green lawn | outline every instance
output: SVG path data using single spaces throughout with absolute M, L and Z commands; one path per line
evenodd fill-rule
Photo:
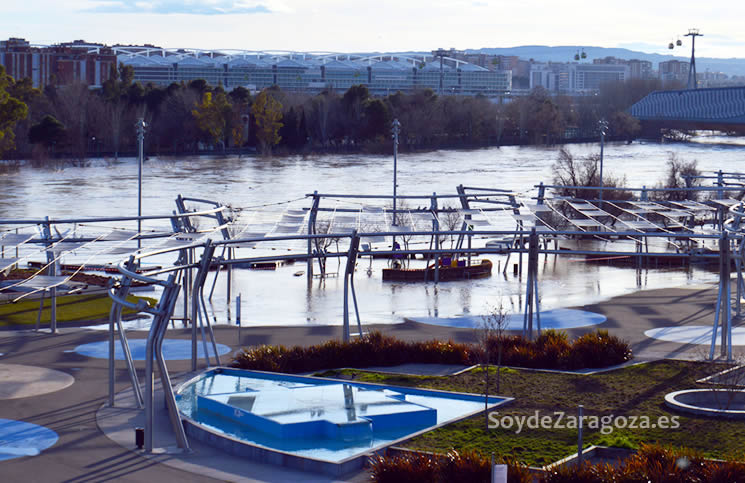
M 664 395 L 672 391 L 698 387 L 696 380 L 721 370 L 722 366 L 696 362 L 658 361 L 629 367 L 602 374 L 585 376 L 510 369 L 502 369 L 500 395 L 514 397 L 514 402 L 497 409 L 500 418 L 505 415 L 530 417 L 538 410 L 542 416 L 563 410 L 567 416 L 577 414 L 577 405 L 584 405 L 585 415 L 646 416 L 655 424 L 659 416 L 678 416 L 679 429 L 644 428 L 640 429 L 614 429 L 610 435 L 602 435 L 599 429 L 584 429 L 585 444 L 634 447 L 643 442 L 657 442 L 696 449 L 710 457 L 743 460 L 742 438 L 745 422 L 684 416 L 664 407 Z M 492 452 L 513 456 L 530 465 L 542 466 L 576 452 L 577 429 L 524 429 L 517 435 L 514 429 L 485 429 L 485 416 L 481 414 L 424 434 L 404 444 L 408 448 L 444 452 L 450 449 L 475 449 L 487 454 Z M 444 390 L 484 394 L 484 369 L 477 369 L 458 376 L 438 377 L 413 377 L 373 373 L 357 370 L 329 371 L 321 374 L 330 377 L 343 373 L 358 381 L 424 387 Z M 494 394 L 496 369 L 491 367 L 490 393 Z
M 112 300 L 106 295 L 98 294 L 94 295 L 70 295 L 57 298 L 57 323 L 108 320 Z M 39 300 L 24 300 L 14 303 L 5 303 L 0 305 L 0 328 L 7 328 L 35 325 L 39 306 Z M 51 315 L 51 299 L 47 296 L 44 301 L 44 310 L 42 311 L 41 324 L 49 324 Z M 135 303 L 140 297 L 130 296 L 126 300 Z M 154 299 L 147 297 L 143 298 L 153 305 L 158 302 Z M 131 314 L 135 311 L 124 309 L 123 314 Z

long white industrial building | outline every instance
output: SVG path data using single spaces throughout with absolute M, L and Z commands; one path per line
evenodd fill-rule
M 491 70 L 451 57 L 417 53 L 391 53 L 359 54 L 319 52 L 280 52 L 227 50 L 223 51 L 208 51 L 196 49 L 173 49 L 114 46 L 117 61 L 134 67 L 135 79 L 143 83 L 151 82 L 158 85 L 168 85 L 175 82 L 203 79 L 212 85 L 221 85 L 228 91 L 240 85 L 255 91 L 276 85 L 284 90 L 316 93 L 330 88 L 342 92 L 354 85 L 364 85 L 376 96 L 428 88 L 443 94 L 496 96 L 510 92 L 512 85 L 512 72 L 508 70 Z

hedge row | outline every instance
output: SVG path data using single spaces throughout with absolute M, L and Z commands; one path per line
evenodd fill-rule
M 502 354 L 501 363 L 507 366 L 555 369 L 577 369 L 607 367 L 625 362 L 632 358 L 632 353 L 628 344 L 617 337 L 609 335 L 607 331 L 601 330 L 584 334 L 570 344 L 566 332 L 551 330 L 546 330 L 532 342 L 521 336 L 509 336 L 501 338 L 494 337 L 490 338 L 488 344 L 491 364 L 497 362 L 500 341 L 502 345 Z
M 376 331 L 346 343 L 334 340 L 307 347 L 297 346 L 290 348 L 266 345 L 241 349 L 233 361 L 231 366 L 246 369 L 292 373 L 298 373 L 345 367 L 364 368 L 374 366 L 392 366 L 407 363 L 430 363 L 472 365 L 485 362 L 486 358 L 482 346 L 433 340 L 424 342 L 406 342 Z M 627 343 L 603 331 L 588 333 L 569 343 L 566 333 L 547 330 L 532 342 L 520 336 L 493 337 L 488 340 L 489 362 L 493 364 L 497 362 L 501 344 L 501 364 L 522 367 L 558 369 L 570 369 L 604 367 L 619 364 L 631 359 L 631 350 Z
M 729 461 L 718 461 L 706 460 L 699 454 L 687 449 L 677 449 L 656 445 L 641 445 L 640 451 L 628 458 L 620 466 L 607 463 L 594 465 L 587 463 L 580 466 L 565 466 L 541 474 L 531 474 L 527 468 L 507 458 L 502 458 L 497 462 L 508 464 L 508 483 L 518 483 L 536 481 L 540 483 L 645 483 L 649 482 L 682 483 L 716 483 L 745 481 L 745 463 Z M 489 459 L 477 452 L 460 454 L 452 451 L 446 455 L 433 455 L 412 453 L 388 457 L 371 457 L 371 473 L 372 481 L 379 483 L 460 482 L 477 483 L 489 481 Z
M 483 457 L 480 453 L 468 451 L 458 452 L 453 450 L 445 455 L 429 454 L 413 452 L 390 457 L 382 456 L 375 456 L 370 459 L 372 481 L 379 483 L 416 483 L 420 482 L 439 483 L 466 482 L 470 483 L 489 482 L 490 476 L 490 459 Z M 533 475 L 527 467 L 511 459 L 503 457 L 495 460 L 495 464 L 508 464 L 508 483 L 529 483 L 533 481 Z

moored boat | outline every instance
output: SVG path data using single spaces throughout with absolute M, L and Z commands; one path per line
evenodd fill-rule
M 491 276 L 492 268 L 492 261 L 485 259 L 478 264 L 453 266 L 451 265 L 440 265 L 438 276 L 439 281 L 467 280 L 477 278 L 483 278 Z M 384 281 L 400 281 L 413 282 L 434 281 L 435 277 L 435 266 L 430 266 L 426 268 L 389 268 L 383 269 L 382 277 Z

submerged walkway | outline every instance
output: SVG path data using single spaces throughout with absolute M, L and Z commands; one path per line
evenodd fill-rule
M 134 445 L 133 425 L 136 412 L 124 409 L 101 409 L 107 397 L 107 360 L 83 356 L 73 351 L 79 345 L 107 340 L 107 332 L 74 328 L 61 330 L 58 334 L 23 332 L 0 332 L 0 382 L 5 377 L 13 379 L 14 386 L 0 393 L 0 419 L 23 421 L 45 427 L 57 433 L 60 440 L 37 455 L 5 459 L 1 464 L 6 481 L 61 481 L 74 482 L 107 481 L 142 482 L 164 481 L 332 481 L 270 466 L 242 462 L 237 458 L 217 454 L 214 450 L 196 445 L 194 458 L 180 460 L 166 454 L 150 460 L 130 450 Z M 682 288 L 642 291 L 581 308 L 604 315 L 608 320 L 599 325 L 567 329 L 571 337 L 601 327 L 631 342 L 636 360 L 667 358 L 702 360 L 708 352 L 708 345 L 674 342 L 649 338 L 644 334 L 651 329 L 675 326 L 713 326 L 716 286 L 692 286 Z M 308 345 L 342 337 L 342 327 L 330 326 L 293 327 L 242 327 L 238 341 L 238 329 L 231 326 L 216 326 L 215 331 L 218 342 L 227 346 L 233 352 L 242 346 L 259 344 Z M 367 327 L 405 340 L 450 339 L 461 342 L 476 342 L 479 331 L 469 328 L 428 325 L 409 321 L 398 325 L 380 325 Z M 168 366 L 172 376 L 183 375 L 189 370 L 189 361 L 168 361 Z M 122 362 L 117 370 L 118 392 L 128 388 L 128 376 Z M 188 339 L 191 333 L 183 328 L 169 331 L 169 339 Z M 348 481 L 365 481 L 370 477 L 364 472 L 349 476 Z M 209 471 L 199 474 L 190 472 L 201 460 Z M 129 332 L 130 340 L 146 338 L 146 332 Z M 136 364 L 142 375 L 144 363 L 139 360 Z M 165 427 L 163 437 L 167 437 L 167 420 L 162 416 Z M 735 345 L 735 352 L 741 353 L 745 347 Z M 24 370 L 24 379 L 13 376 Z M 26 448 L 26 454 L 34 454 L 33 449 Z

